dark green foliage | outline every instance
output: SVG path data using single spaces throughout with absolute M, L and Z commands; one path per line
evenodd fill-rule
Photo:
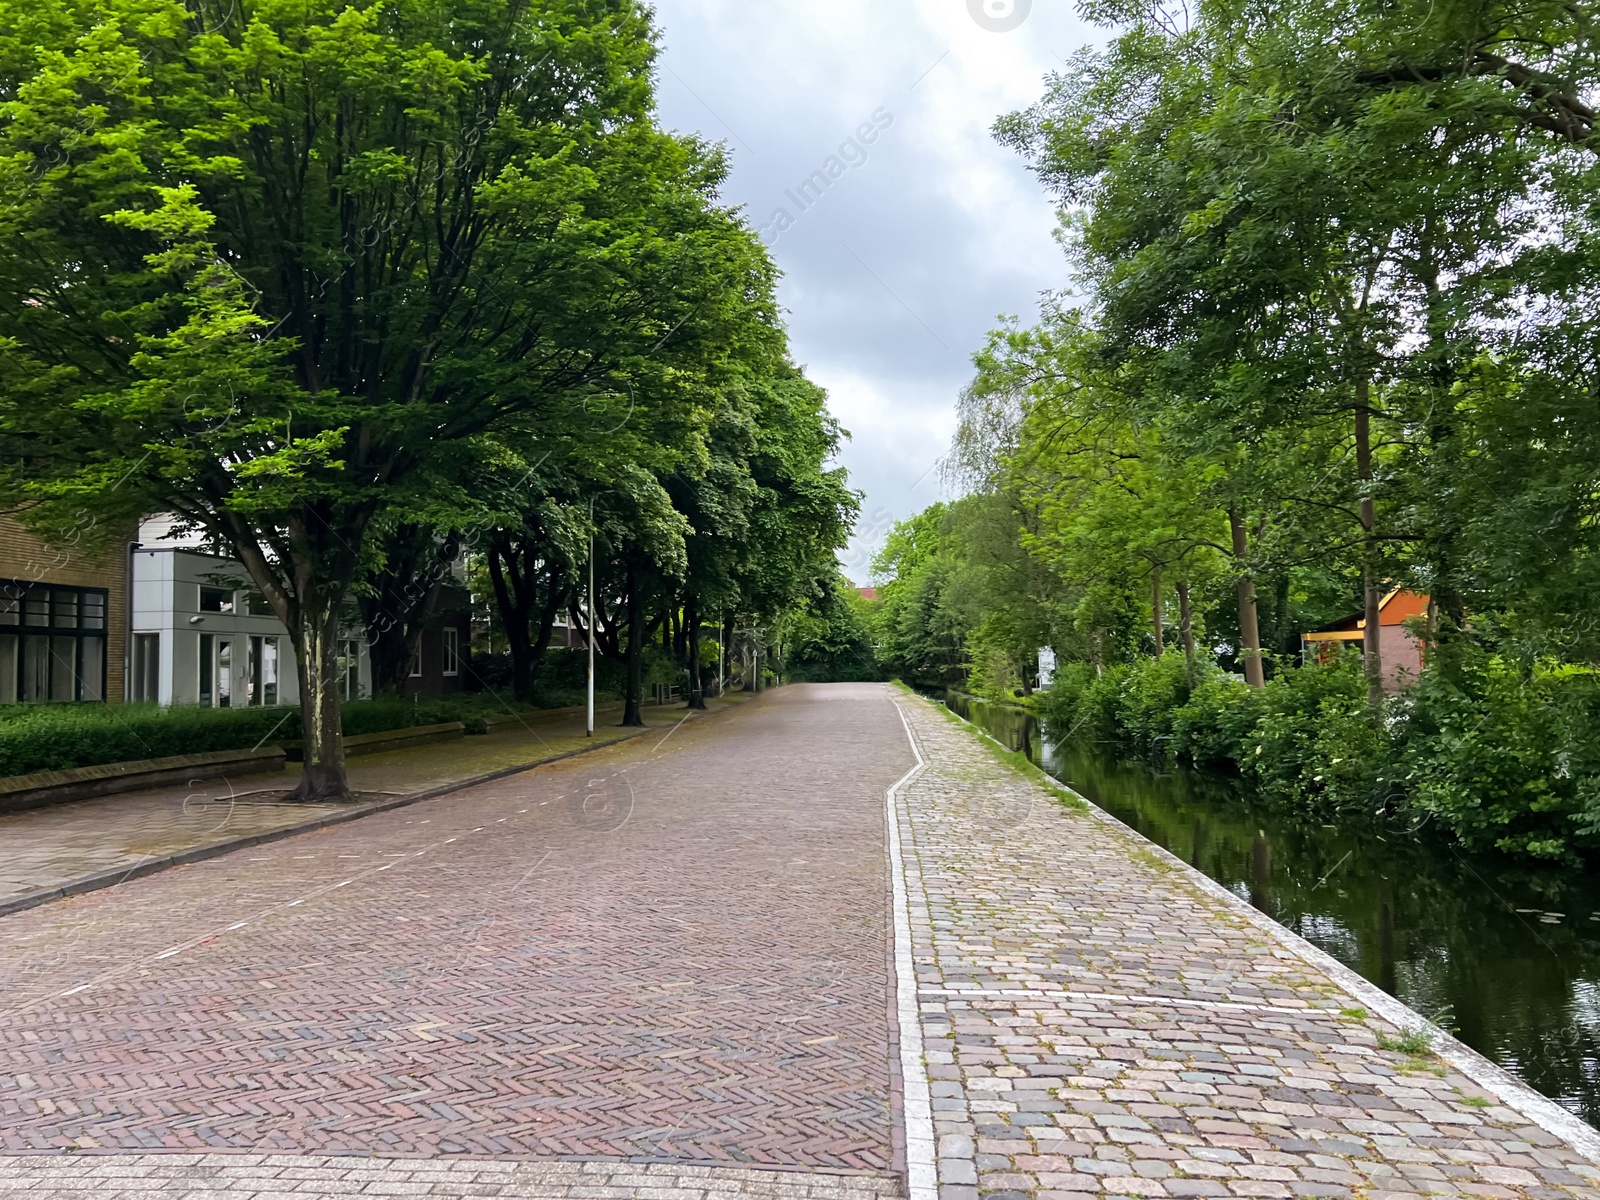
M 18 705 L 0 708 L 0 777 L 187 754 L 244 749 L 299 739 L 299 707 L 220 709 L 142 705 Z M 523 705 L 510 706 L 492 694 L 466 693 L 414 702 L 389 698 L 346 703 L 341 710 L 342 732 L 348 737 L 453 721 L 474 722 L 527 710 Z M 539 710 L 583 704 L 584 695 L 581 687 L 550 690 Z
M 850 582 L 842 577 L 836 577 L 824 595 L 797 618 L 784 674 L 791 682 L 850 682 L 883 680 L 886 675 L 877 659 L 874 644 L 874 627 L 877 617 L 876 606 L 861 597 Z
M 1082 662 L 1061 669 L 1040 706 L 1054 739 L 1083 738 L 1169 762 L 1240 772 L 1269 800 L 1322 816 L 1352 809 L 1434 823 L 1472 850 L 1499 850 L 1532 858 L 1570 860 L 1600 848 L 1600 680 L 1593 671 L 1540 660 L 1525 668 L 1504 657 L 1478 653 L 1449 672 L 1430 667 L 1412 692 L 1389 702 L 1380 725 L 1370 721 L 1363 678 L 1353 655 L 1327 665 L 1280 669 L 1259 692 L 1215 667 L 1203 669 L 1199 683 L 1189 689 L 1179 655 L 1112 666 L 1097 676 Z
M 285 740 L 299 735 L 298 708 L 203 709 L 193 708 L 160 709 L 152 705 L 86 706 L 16 705 L 0 711 L 0 776 L 214 751 L 246 749 L 274 738 Z
M 1540 858 L 1571 858 L 1575 852 L 1600 849 L 1600 682 L 1593 671 L 1540 660 L 1526 668 L 1500 657 L 1474 655 L 1450 673 L 1428 671 L 1391 732 L 1409 803 L 1474 849 L 1493 848 Z

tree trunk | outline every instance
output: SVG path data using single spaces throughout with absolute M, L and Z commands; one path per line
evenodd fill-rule
M 1154 653 L 1156 658 L 1161 658 L 1164 652 L 1164 639 L 1161 580 L 1161 568 L 1159 564 L 1155 564 L 1152 569 L 1152 590 Z
M 1192 668 L 1195 659 L 1195 642 L 1188 580 L 1180 580 L 1177 585 L 1180 611 L 1180 630 L 1185 656 Z
M 690 685 L 688 708 L 704 710 L 707 706 L 704 693 L 700 657 L 700 618 L 697 599 L 691 596 L 684 605 L 684 621 L 689 663 Z
M 733 633 L 733 620 L 731 616 L 724 615 L 721 632 L 721 658 L 718 689 L 719 696 L 725 693 L 731 669 L 731 648 Z
M 1241 644 L 1239 654 L 1247 683 L 1252 687 L 1259 688 L 1264 687 L 1264 666 L 1262 661 L 1254 578 L 1246 570 L 1248 547 L 1245 524 L 1239 509 L 1235 506 L 1228 509 L 1236 569 L 1239 573 L 1237 584 L 1238 606 Z
M 342 688 L 338 661 L 340 622 L 338 601 L 328 595 L 318 594 L 302 602 L 296 648 L 301 707 L 304 765 L 301 781 L 290 799 L 297 802 L 319 802 L 343 799 L 349 795 L 345 764 L 341 720 Z
M 1363 665 L 1367 683 L 1368 702 L 1375 711 L 1380 708 L 1384 698 L 1381 623 L 1382 584 L 1378 572 L 1375 506 L 1371 491 L 1373 475 L 1370 428 L 1369 383 L 1362 377 L 1356 385 L 1355 438 L 1356 463 L 1360 490 L 1360 521 L 1363 533 L 1364 639 Z
M 486 557 L 495 601 L 505 627 L 512 668 L 512 690 L 517 699 L 525 700 L 531 687 L 533 665 L 529 631 L 529 618 L 532 598 L 521 570 L 519 550 L 508 540 L 494 539 L 488 547 Z
M 628 628 L 626 654 L 626 682 L 625 709 L 621 724 L 625 726 L 643 726 L 645 722 L 642 717 L 643 655 L 646 633 L 643 601 L 638 594 L 638 580 L 635 568 L 630 564 L 627 569 L 626 596 Z

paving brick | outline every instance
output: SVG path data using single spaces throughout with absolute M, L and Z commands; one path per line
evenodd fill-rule
M 927 701 L 901 700 L 927 767 L 905 790 L 898 812 L 927 1040 L 949 1023 L 963 1047 L 940 1077 L 940 1095 L 986 1108 L 974 1159 L 985 1174 L 1025 1193 L 1026 1171 L 1037 1179 L 1034 1200 L 1059 1192 L 1111 1195 L 1306 1197 L 1465 1195 L 1491 1199 L 1576 1200 L 1591 1189 L 1596 1165 L 1501 1103 L 1467 1112 L 1458 1098 L 1484 1091 L 1452 1070 L 1442 1077 L 1406 1074 L 1402 1056 L 1378 1050 L 1377 1037 L 1396 1032 L 1377 1018 L 1351 1023 L 1339 1010 L 1362 1007 L 1331 979 L 1151 852 L 1141 837 L 1099 814 L 1065 808 L 1033 781 L 999 764 L 986 744 Z M 994 1103 L 1023 1095 L 1017 1081 L 1047 1062 L 1054 1081 L 1043 1091 L 1063 1105 L 1051 1118 L 1060 1131 L 1029 1142 L 1036 1105 Z
M 422 803 L 0 918 L 0 1096 L 23 1103 L 0 1121 L 0 1152 L 53 1152 L 91 1138 L 98 1149 L 282 1152 L 295 1158 L 263 1160 L 262 1179 L 309 1155 L 646 1158 L 878 1172 L 893 1170 L 883 791 L 912 761 L 898 717 L 882 686 L 784 689 L 726 712 L 576 758 Z M 390 1167 L 344 1159 L 337 1168 L 403 1192 Z

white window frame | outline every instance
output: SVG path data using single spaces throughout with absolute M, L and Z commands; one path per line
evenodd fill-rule
M 447 627 L 442 630 L 443 669 L 442 674 L 447 677 L 459 676 L 460 672 L 459 643 L 459 631 L 453 627 Z

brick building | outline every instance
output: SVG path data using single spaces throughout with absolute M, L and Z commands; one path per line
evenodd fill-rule
M 49 547 L 12 518 L 0 515 L 0 704 L 23 702 L 115 702 L 125 699 L 128 641 L 129 581 L 128 541 L 118 541 L 92 552 L 79 546 Z
M 1390 591 L 1380 602 L 1379 652 L 1382 658 L 1384 689 L 1390 693 L 1398 693 L 1415 681 L 1422 671 L 1425 647 L 1405 623 L 1427 616 L 1430 599 L 1428 595 L 1397 588 Z M 1335 645 L 1348 644 L 1361 648 L 1365 638 L 1365 616 L 1356 614 L 1302 636 L 1302 649 L 1307 660 L 1321 660 Z

